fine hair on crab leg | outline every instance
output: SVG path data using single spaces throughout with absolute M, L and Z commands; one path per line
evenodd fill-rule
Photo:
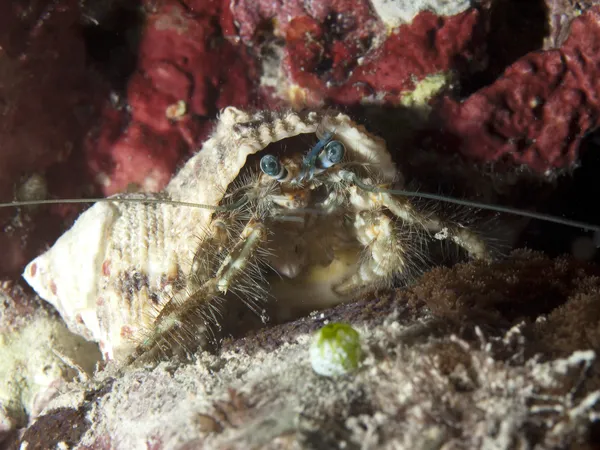
M 475 232 L 467 228 L 462 228 L 448 220 L 439 219 L 434 212 L 417 211 L 412 203 L 405 198 L 399 197 L 394 197 L 388 193 L 363 189 L 357 184 L 358 176 L 352 172 L 342 170 L 337 174 L 344 183 L 352 179 L 348 188 L 350 203 L 358 210 L 366 210 L 360 213 L 355 222 L 355 226 L 359 239 L 363 244 L 373 248 L 371 254 L 373 261 L 367 261 L 360 266 L 359 272 L 363 272 L 384 255 L 394 254 L 396 258 L 392 267 L 386 268 L 381 260 L 376 270 L 374 266 L 370 271 L 379 270 L 383 278 L 390 278 L 393 272 L 404 273 L 406 264 L 405 259 L 409 258 L 405 249 L 406 245 L 401 238 L 406 229 L 413 228 L 419 235 L 415 241 L 424 243 L 430 235 L 440 240 L 448 238 L 464 249 L 473 257 L 477 259 L 491 259 L 491 254 L 484 239 Z M 370 217 L 365 223 L 362 218 L 367 211 L 372 216 L 373 211 L 377 211 L 377 217 Z M 386 212 L 399 219 L 398 223 L 392 223 L 387 217 Z M 366 239 L 363 235 L 373 239 L 372 243 L 362 242 Z M 413 250 L 410 254 L 411 258 L 420 253 Z
M 192 342 L 197 344 L 202 335 L 199 330 L 211 332 L 209 324 L 214 318 L 215 310 L 219 311 L 218 305 L 222 299 L 216 294 L 216 284 L 213 279 L 194 289 L 187 288 L 170 299 L 162 309 L 156 311 L 152 328 L 141 330 L 136 340 L 137 344 L 135 349 L 127 358 L 124 363 L 125 366 L 133 363 L 143 356 L 147 359 L 155 359 L 161 356 L 168 356 L 167 352 L 176 344 L 183 349 L 187 348 L 186 342 Z
M 425 253 L 420 249 L 416 248 L 415 243 L 423 242 L 422 236 L 414 236 L 420 231 L 409 224 L 400 225 L 382 210 L 378 209 L 372 209 L 357 213 L 354 220 L 354 227 L 357 238 L 364 247 L 355 272 L 334 287 L 340 295 L 347 295 L 354 290 L 372 287 L 383 288 L 392 286 L 396 275 L 401 275 L 402 280 L 405 284 L 411 281 L 416 273 L 420 273 L 425 266 Z
M 217 283 L 217 288 L 221 293 L 226 294 L 233 280 L 248 264 L 252 254 L 264 240 L 266 235 L 266 231 L 264 225 L 256 220 L 251 220 L 242 232 L 240 240 L 232 249 L 226 257 L 216 275 Z
M 245 273 L 248 266 L 253 263 L 252 259 L 260 256 L 259 247 L 265 242 L 266 232 L 264 225 L 259 220 L 251 219 L 242 232 L 239 240 L 227 253 L 214 277 L 198 284 L 198 278 L 193 275 L 188 278 L 188 285 L 182 293 L 173 297 L 157 314 L 154 319 L 152 329 L 142 332 L 143 337 L 131 356 L 126 360 L 126 364 L 131 364 L 143 355 L 145 357 L 154 357 L 160 353 L 165 353 L 174 345 L 184 349 L 188 347 L 187 342 L 197 342 L 199 336 L 198 325 L 203 326 L 207 332 L 211 332 L 211 324 L 216 324 L 219 311 L 219 303 L 230 288 L 232 283 L 237 282 Z
M 411 223 L 424 228 L 430 233 L 434 233 L 434 237 L 439 240 L 450 239 L 458 245 L 466 250 L 471 257 L 484 260 L 492 258 L 486 243 L 477 233 L 467 228 L 456 225 L 441 219 L 432 212 L 425 215 L 421 214 L 416 214 L 411 204 L 402 198 L 395 198 L 387 192 L 370 194 L 376 196 L 378 201 L 394 214 L 406 222 Z

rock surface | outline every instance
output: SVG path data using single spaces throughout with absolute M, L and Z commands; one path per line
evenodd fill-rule
M 47 407 L 21 437 L 28 449 L 53 448 L 57 445 L 85 449 L 302 448 L 447 448 L 566 448 L 573 445 L 589 449 L 598 432 L 600 380 L 594 342 L 600 338 L 597 303 L 600 299 L 599 267 L 564 259 L 549 259 L 537 253 L 520 251 L 499 264 L 471 263 L 429 272 L 413 287 L 343 305 L 291 323 L 260 329 L 244 338 L 225 341 L 219 353 L 198 352 L 190 361 L 171 361 L 152 367 L 126 369 L 122 374 L 108 368 L 91 383 L 71 385 Z M 365 358 L 358 372 L 332 379 L 318 376 L 310 367 L 308 350 L 311 332 L 330 321 L 349 321 L 361 334 Z

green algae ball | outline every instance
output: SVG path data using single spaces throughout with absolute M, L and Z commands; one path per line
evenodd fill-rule
M 352 326 L 342 323 L 331 323 L 318 330 L 313 336 L 310 348 L 310 359 L 313 370 L 318 374 L 323 376 L 332 377 L 346 374 L 358 368 L 362 356 L 360 344 L 360 335 Z

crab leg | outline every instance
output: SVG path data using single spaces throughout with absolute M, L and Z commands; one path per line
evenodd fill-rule
M 486 244 L 477 234 L 455 224 L 441 220 L 434 214 L 421 214 L 415 210 L 409 202 L 386 193 L 365 191 L 352 185 L 349 189 L 351 203 L 357 211 L 354 223 L 356 238 L 365 247 L 365 251 L 368 255 L 359 262 L 356 272 L 337 286 L 336 291 L 343 295 L 353 290 L 389 285 L 395 275 L 400 274 L 405 278 L 410 277 L 416 259 L 423 258 L 423 253 L 414 244 L 422 241 L 413 237 L 410 233 L 434 233 L 437 239 L 449 239 L 466 250 L 475 259 L 489 259 L 490 257 Z M 398 218 L 404 226 L 400 227 L 386 212 Z
M 372 210 L 358 212 L 354 222 L 355 232 L 358 240 L 365 248 L 368 257 L 364 258 L 359 262 L 356 272 L 336 286 L 335 290 L 342 295 L 348 294 L 353 290 L 375 287 L 381 287 L 391 284 L 394 275 L 398 273 L 406 274 L 409 270 L 409 247 L 401 237 L 401 231 L 390 217 L 380 211 Z
M 378 197 L 378 202 L 388 209 L 392 213 L 407 223 L 418 225 L 435 234 L 436 239 L 449 239 L 467 251 L 473 259 L 488 260 L 491 258 L 489 251 L 485 242 L 482 238 L 472 231 L 459 225 L 444 221 L 432 213 L 426 214 L 418 214 L 413 208 L 408 201 L 396 198 L 386 193 L 378 193 L 374 194 L 370 194 Z
M 242 232 L 241 238 L 229 253 L 223 262 L 216 275 L 217 285 L 217 290 L 224 294 L 228 291 L 231 283 L 247 266 L 252 255 L 264 240 L 266 233 L 264 225 L 256 220 L 250 220 Z
M 394 196 L 390 193 L 377 189 L 370 189 L 373 185 L 372 180 L 360 180 L 354 173 L 342 170 L 337 174 L 340 178 L 350 183 L 349 190 L 351 204 L 358 210 L 387 208 L 394 215 L 409 225 L 416 225 L 433 234 L 436 239 L 449 239 L 467 251 L 472 258 L 486 260 L 492 259 L 490 253 L 484 240 L 475 233 L 458 224 L 440 219 L 433 213 L 422 214 L 414 209 L 409 201 L 405 198 Z
M 204 237 L 198 244 L 193 260 L 191 271 L 192 281 L 197 285 L 201 285 L 212 277 L 217 268 L 218 262 L 218 256 L 230 243 L 230 236 L 227 230 L 227 224 L 223 217 L 217 217 L 212 220 L 210 227 L 205 230 L 201 230 Z
M 266 234 L 265 226 L 257 220 L 252 219 L 246 225 L 242 232 L 239 240 L 232 248 L 221 264 L 215 276 L 198 285 L 194 283 L 194 277 L 190 277 L 187 288 L 181 293 L 173 297 L 160 312 L 156 318 L 154 329 L 148 333 L 125 364 L 130 364 L 142 355 L 153 356 L 176 343 L 180 345 L 190 341 L 197 341 L 200 337 L 198 333 L 199 325 L 206 330 L 206 324 L 210 319 L 207 315 L 215 306 L 214 302 L 219 299 L 222 294 L 226 294 L 232 284 L 245 270 L 255 252 L 264 241 Z

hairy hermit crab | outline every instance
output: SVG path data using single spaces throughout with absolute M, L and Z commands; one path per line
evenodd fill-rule
M 223 110 L 214 133 L 160 194 L 126 195 L 93 205 L 48 251 L 28 264 L 23 275 L 39 295 L 56 307 L 72 331 L 98 343 L 105 358 L 127 363 L 142 355 L 158 355 L 181 343 L 197 342 L 216 317 L 216 311 L 225 296 L 236 296 L 260 314 L 262 302 L 273 296 L 279 301 L 316 307 L 344 301 L 360 292 L 372 290 L 410 276 L 423 254 L 416 248 L 429 236 L 452 241 L 476 258 L 489 258 L 485 242 L 469 229 L 428 212 L 420 212 L 406 197 L 396 196 L 384 189 L 403 184 L 384 142 L 339 112 L 244 112 L 232 107 Z

